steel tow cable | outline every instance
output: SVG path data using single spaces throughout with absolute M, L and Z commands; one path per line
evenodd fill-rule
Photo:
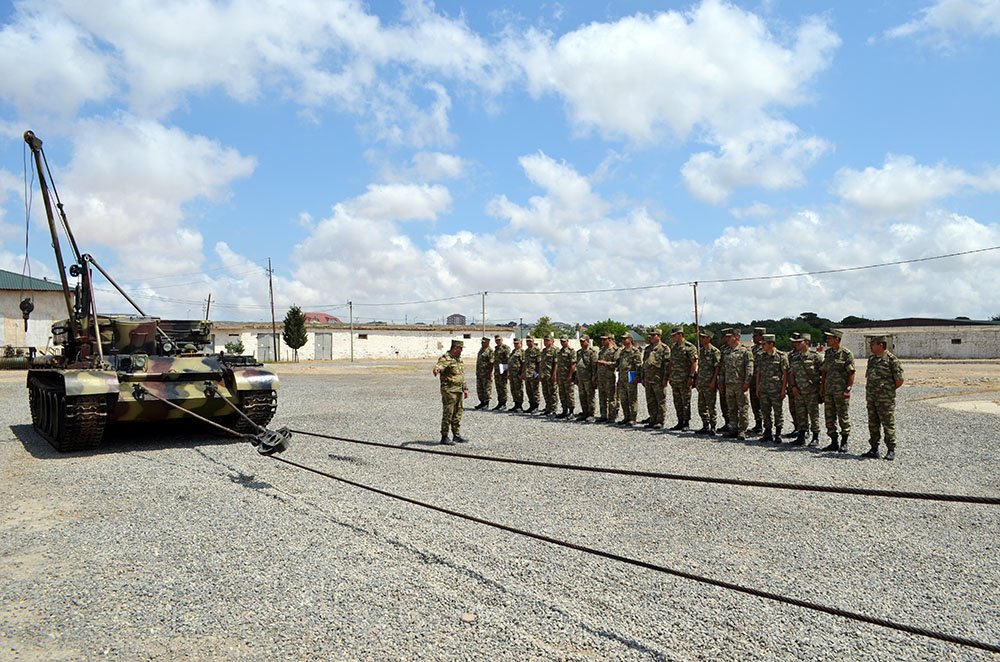
M 268 457 L 293 467 L 367 491 L 444 514 L 558 546 L 693 581 L 827 614 L 958 645 L 1000 654 L 1000 646 L 923 628 L 824 605 L 695 574 L 585 546 L 498 523 L 410 498 L 357 482 L 275 455 Z
M 983 496 L 924 493 L 866 488 L 815 485 L 700 476 L 670 473 L 653 472 L 569 464 L 445 451 L 430 450 L 323 434 L 293 429 L 292 433 L 362 445 L 420 453 L 518 465 L 645 478 L 776 489 L 907 499 L 912 499 L 990 505 L 1000 505 L 1000 498 Z

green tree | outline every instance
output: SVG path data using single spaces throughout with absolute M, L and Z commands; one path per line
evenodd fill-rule
M 629 328 L 626 324 L 609 318 L 609 319 L 588 325 L 587 334 L 593 341 L 597 341 L 602 335 L 612 335 L 618 338 L 621 334 L 629 332 Z
M 1000 321 L 1000 314 L 995 314 L 997 315 L 993 315 L 990 319 L 992 321 Z
M 552 323 L 551 318 L 547 316 L 543 316 L 538 319 L 530 334 L 536 338 L 543 338 L 550 334 L 555 334 L 558 329 Z
M 305 323 L 305 315 L 298 306 L 293 305 L 287 313 L 284 319 L 282 337 L 286 345 L 294 350 L 294 360 L 298 361 L 297 351 L 307 342 L 307 333 Z
M 237 339 L 237 340 L 225 343 L 224 347 L 226 353 L 231 354 L 237 355 L 241 355 L 245 353 L 245 348 L 243 344 L 241 339 Z

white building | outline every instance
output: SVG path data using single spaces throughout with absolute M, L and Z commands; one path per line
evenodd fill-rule
M 0 347 L 10 347 L 23 350 L 32 347 L 42 350 L 51 346 L 51 327 L 54 321 L 67 319 L 68 313 L 61 285 L 51 281 L 29 277 L 10 271 L 0 270 L 0 333 Z M 30 298 L 34 307 L 29 317 L 26 331 L 20 305 L 23 298 Z
M 923 359 L 1000 359 L 1000 324 L 983 323 L 951 324 L 927 324 L 935 320 L 911 320 L 899 320 L 886 326 L 858 328 L 844 328 L 843 344 L 858 358 L 865 358 L 870 355 L 869 342 L 873 336 L 885 336 L 890 351 L 900 358 Z

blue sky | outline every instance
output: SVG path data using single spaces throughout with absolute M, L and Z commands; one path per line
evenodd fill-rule
M 351 299 L 358 319 L 431 322 L 453 312 L 479 317 L 480 296 L 408 305 L 373 305 L 431 300 L 487 290 L 487 319 L 496 322 L 549 315 L 568 322 L 614 318 L 637 323 L 693 320 L 690 286 L 572 295 L 524 293 L 621 288 L 698 281 L 701 320 L 764 319 L 813 311 L 828 317 L 966 316 L 981 318 L 1000 313 L 994 285 L 1000 276 L 1000 251 L 844 274 L 725 284 L 706 281 L 843 268 L 1000 246 L 1000 141 L 997 137 L 1000 6 L 999 0 L 924 0 L 916 2 L 759 1 L 530 3 L 271 1 L 81 2 L 31 0 L 0 5 L 0 268 L 21 272 L 24 262 L 23 138 L 28 127 L 41 136 L 76 238 L 155 315 L 199 316 L 211 292 L 214 319 L 266 319 L 269 315 L 266 264 L 272 258 L 277 315 L 292 305 L 344 315 Z M 56 275 L 37 195 L 28 228 L 32 275 Z M 100 301 L 106 310 L 123 311 L 126 305 L 102 287 Z

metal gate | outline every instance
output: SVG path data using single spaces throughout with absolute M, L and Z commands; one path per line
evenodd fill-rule
M 315 346 L 314 344 L 315 351 L 314 358 L 317 360 L 332 360 L 332 333 L 316 333 L 314 337 Z
M 274 338 L 272 334 L 268 333 L 257 334 L 257 347 L 256 358 L 260 361 L 265 362 L 274 361 Z

